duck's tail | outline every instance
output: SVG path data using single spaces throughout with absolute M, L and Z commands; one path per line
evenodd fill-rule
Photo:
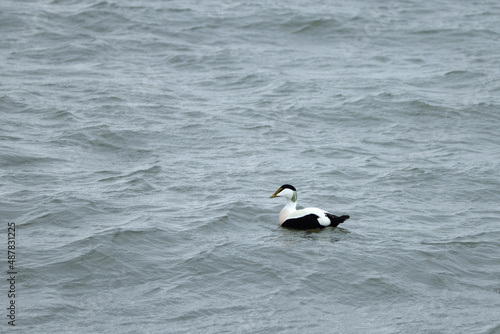
M 335 227 L 342 223 L 346 220 L 350 218 L 349 215 L 336 216 L 328 213 L 325 215 L 330 219 L 331 223 L 330 226 Z

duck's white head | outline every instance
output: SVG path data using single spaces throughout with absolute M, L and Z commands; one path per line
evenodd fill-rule
M 293 202 L 297 202 L 297 193 L 295 187 L 291 185 L 287 184 L 285 184 L 280 187 L 274 194 L 269 197 L 271 198 L 280 197 L 284 197 Z

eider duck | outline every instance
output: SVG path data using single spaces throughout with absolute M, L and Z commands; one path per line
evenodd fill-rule
M 296 188 L 288 184 L 284 184 L 269 198 L 284 197 L 288 200 L 286 204 L 279 214 L 279 224 L 283 227 L 297 229 L 317 229 L 329 226 L 336 227 L 341 223 L 348 219 L 349 215 L 344 215 L 339 217 L 318 208 L 307 208 L 298 210 L 296 209 L 297 199 L 297 193 Z

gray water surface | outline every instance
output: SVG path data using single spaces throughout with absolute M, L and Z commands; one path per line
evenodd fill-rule
M 4 0 L 0 5 L 0 206 L 5 242 L 8 222 L 17 223 L 17 327 L 7 326 L 7 263 L 1 280 L 2 329 L 27 333 L 500 333 L 500 84 L 500 5 L 495 1 L 284 1 L 90 1 L 76 2 Z M 352 217 L 338 228 L 318 231 L 292 231 L 278 227 L 278 214 L 285 202 L 268 198 L 284 182 L 296 186 L 300 205 L 317 207 Z

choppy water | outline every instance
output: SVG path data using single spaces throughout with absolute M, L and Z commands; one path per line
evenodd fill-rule
M 25 1 L 5 0 L 0 3 L 0 139 L 0 205 L 5 243 L 7 222 L 17 222 L 17 327 L 7 326 L 7 269 L 2 271 L 2 330 L 39 333 L 500 333 L 500 84 L 500 6 L 497 1 L 277 1 Z M 267 198 L 284 182 L 298 187 L 300 205 L 317 207 L 352 216 L 342 227 L 315 232 L 291 231 L 277 227 L 277 216 L 284 202 Z

